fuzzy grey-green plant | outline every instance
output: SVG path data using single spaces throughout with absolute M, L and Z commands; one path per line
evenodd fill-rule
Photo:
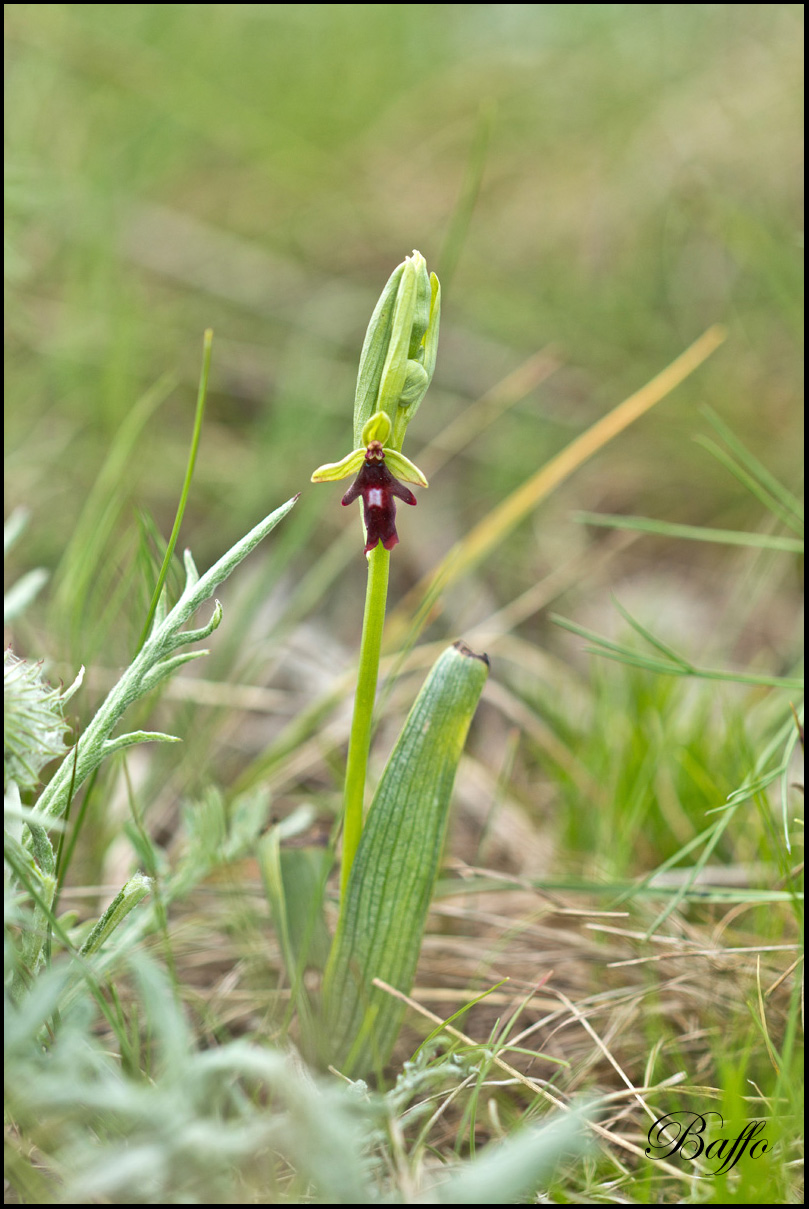
M 181 629 L 202 604 L 293 507 L 296 496 L 265 518 L 200 578 L 189 550 L 185 552 L 186 584 L 176 605 L 168 612 L 158 611 L 149 637 L 79 737 L 76 746 L 68 752 L 60 738 L 65 729 L 60 706 L 79 687 L 83 670 L 65 694 L 43 683 L 37 667 L 6 657 L 12 692 L 7 697 L 7 711 L 11 705 L 11 751 L 6 753 L 7 781 L 11 772 L 8 806 L 13 825 L 5 830 L 5 859 L 12 872 L 11 889 L 24 889 L 34 902 L 33 916 L 22 932 L 20 967 L 28 978 L 40 967 L 54 922 L 52 911 L 57 882 L 56 858 L 48 831 L 59 826 L 74 794 L 107 756 L 139 743 L 151 741 L 178 742 L 175 736 L 146 731 L 112 734 L 125 711 L 185 663 L 208 654 L 203 650 L 174 654 L 181 647 L 208 637 L 219 625 L 223 613 L 218 600 L 208 623 L 196 629 Z M 150 879 L 139 873 L 128 881 L 86 939 L 83 952 L 94 953 L 150 889 Z M 59 768 L 31 811 L 23 811 L 19 803 L 18 778 L 26 785 L 35 783 L 40 767 L 61 752 L 66 752 Z M 18 968 L 11 981 L 16 998 L 21 992 L 23 975 Z M 20 821 L 27 827 L 28 837 L 23 839 Z
M 64 716 L 64 705 L 79 685 L 76 681 L 65 691 L 50 684 L 43 676 L 43 662 L 34 663 L 17 657 L 10 648 L 4 652 L 4 788 L 7 792 L 12 782 L 23 792 L 33 790 L 39 783 L 42 770 L 51 761 L 69 751 L 63 736 L 69 728 Z
M 163 972 L 142 953 L 129 955 L 137 1014 L 144 1026 L 148 1078 L 111 1055 L 98 1036 L 87 1000 L 62 1010 L 59 1031 L 44 1045 L 38 1041 L 64 1000 L 66 968 L 43 972 L 19 1003 L 6 1004 L 6 1110 L 14 1124 L 6 1151 L 7 1179 L 29 1203 L 127 1203 L 165 1204 L 246 1203 L 402 1203 L 413 1180 L 388 1159 L 384 1128 L 411 1098 L 398 1089 L 387 1098 L 370 1094 L 363 1083 L 345 1085 L 313 1075 L 296 1056 L 240 1039 L 205 1048 L 199 1047 Z M 474 1190 L 483 1187 L 488 1203 L 508 1203 L 546 1180 L 563 1151 L 581 1148 L 582 1117 L 576 1111 L 528 1129 L 478 1158 L 442 1166 L 425 1192 L 426 1203 L 478 1203 Z M 461 1080 L 463 1071 L 444 1062 L 441 1083 Z M 39 1161 L 33 1166 L 25 1148 L 34 1141 Z
M 4 592 L 4 625 L 8 623 L 22 614 L 27 607 L 38 594 L 48 579 L 48 572 L 41 566 L 25 573 L 9 587 L 8 591 Z M 4 558 L 19 539 L 26 528 L 29 518 L 29 511 L 24 508 L 16 508 L 4 524 Z
M 208 653 L 205 649 L 175 654 L 179 648 L 205 639 L 219 626 L 222 616 L 221 605 L 216 601 L 212 616 L 206 624 L 196 629 L 185 630 L 181 628 L 247 556 L 291 510 L 298 497 L 293 497 L 258 524 L 200 577 L 190 551 L 185 551 L 186 582 L 178 603 L 167 613 L 158 611 L 152 630 L 143 647 L 106 698 L 79 740 L 77 758 L 64 761 L 37 803 L 35 813 L 44 825 L 62 816 L 67 808 L 71 789 L 75 792 L 108 755 L 142 742 L 178 742 L 177 737 L 157 732 L 134 731 L 113 737 L 112 733 L 128 707 L 155 688 L 179 667 Z

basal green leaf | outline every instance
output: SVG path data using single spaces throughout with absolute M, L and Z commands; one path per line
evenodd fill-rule
M 474 654 L 463 644 L 458 642 L 440 655 L 410 712 L 378 786 L 352 868 L 324 983 L 325 1019 L 331 1060 L 354 1076 L 384 1064 L 394 1044 L 404 1010 L 402 1004 L 371 984 L 376 977 L 407 993 L 411 988 L 446 832 L 452 786 L 468 730 L 488 673 L 488 659 Z

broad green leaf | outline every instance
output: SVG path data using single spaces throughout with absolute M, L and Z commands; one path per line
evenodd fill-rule
M 371 984 L 376 977 L 407 993 L 411 988 L 445 837 L 454 778 L 469 727 L 488 673 L 488 659 L 473 654 L 463 643 L 456 643 L 440 655 L 410 712 L 378 786 L 352 868 L 324 983 L 324 1010 L 331 1060 L 353 1076 L 384 1065 L 395 1042 L 404 1009 L 402 1004 Z
M 288 921 L 289 944 L 296 960 L 295 969 L 313 967 L 323 971 L 328 956 L 330 937 L 323 914 L 324 887 L 333 864 L 333 855 L 327 848 L 309 845 L 304 847 L 281 847 L 280 852 L 280 864 Z
M 313 967 L 323 970 L 328 956 L 330 938 L 323 914 L 324 889 L 334 857 L 325 847 L 281 847 L 279 830 L 277 826 L 270 829 L 259 842 L 259 863 L 276 930 L 281 944 L 289 981 L 294 986 L 306 968 Z

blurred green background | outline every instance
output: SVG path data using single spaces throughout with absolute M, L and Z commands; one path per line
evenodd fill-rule
M 648 380 L 714 321 L 729 326 L 728 342 L 693 378 L 568 483 L 478 574 L 488 610 L 528 587 L 586 539 L 570 515 L 578 507 L 737 527 L 761 523 L 761 507 L 691 439 L 709 430 L 698 408 L 711 405 L 779 478 L 794 488 L 803 452 L 799 434 L 802 6 L 793 5 L 6 5 L 7 103 L 7 505 L 33 510 L 26 540 L 14 551 L 14 573 L 40 563 L 57 573 L 49 597 L 80 611 L 84 647 L 111 642 L 110 587 L 153 522 L 168 535 L 186 460 L 204 328 L 215 329 L 211 394 L 183 541 L 205 566 L 258 519 L 298 490 L 304 496 L 267 554 L 296 581 L 346 526 L 336 489 L 308 485 L 312 468 L 348 452 L 357 358 L 370 311 L 391 269 L 416 246 L 444 281 L 442 337 L 435 383 L 407 439 L 411 458 L 528 357 L 550 347 L 560 366 L 438 472 L 417 510 L 406 510 L 394 565 L 396 594 L 430 568 L 460 535 L 571 438 Z M 645 541 L 632 549 L 630 569 L 663 559 L 707 592 L 725 551 Z M 345 549 L 350 573 L 321 605 L 328 626 L 353 643 L 363 567 L 358 543 Z M 87 558 L 81 586 L 62 558 L 78 528 Z M 116 436 L 129 420 L 122 458 L 86 503 Z M 50 614 L 51 633 L 65 621 L 65 607 Z
M 463 891 L 433 923 L 420 985 L 477 987 L 481 973 L 514 976 L 513 995 L 533 994 L 546 967 L 574 1001 L 606 1010 L 597 1025 L 637 1088 L 687 1069 L 700 1097 L 714 1083 L 750 1111 L 782 1111 L 800 1007 L 789 976 L 801 904 L 775 903 L 769 891 L 794 885 L 782 833 L 794 817 L 801 772 L 785 770 L 783 809 L 775 782 L 718 815 L 732 791 L 770 775 L 792 733 L 793 680 L 779 690 L 665 676 L 584 654 L 585 641 L 551 624 L 550 609 L 612 638 L 628 634 L 611 596 L 698 666 L 794 678 L 801 651 L 801 560 L 795 553 L 621 534 L 576 521 L 580 509 L 784 535 L 785 527 L 705 448 L 709 407 L 787 489 L 801 491 L 803 6 L 780 4 L 337 4 L 6 4 L 6 512 L 25 506 L 32 515 L 7 564 L 9 580 L 43 566 L 51 579 L 5 640 L 66 684 L 88 665 L 68 719 L 78 735 L 135 651 L 184 481 L 205 329 L 215 330 L 209 399 L 192 490 L 180 538 L 204 569 L 289 496 L 303 493 L 293 511 L 223 588 L 224 620 L 203 659 L 128 712 L 127 727 L 167 730 L 185 742 L 130 748 L 126 761 L 108 760 L 81 800 L 69 879 L 83 916 L 138 868 L 158 877 L 171 906 L 171 956 L 207 1047 L 233 1030 L 264 1031 L 281 962 L 249 858 L 211 891 L 210 877 L 256 829 L 305 805 L 323 842 L 338 815 L 366 576 L 357 512 L 339 507 L 344 485 L 311 485 L 312 469 L 349 453 L 359 350 L 372 309 L 391 271 L 416 247 L 443 281 L 438 370 L 403 449 L 431 478 L 415 509 L 400 507 L 389 602 L 393 610 L 455 543 L 558 451 L 662 370 L 713 323 L 727 326 L 727 341 L 684 383 L 581 468 L 449 590 L 400 676 L 383 676 L 368 783 L 374 783 L 437 650 L 460 637 L 492 655 L 492 672 L 459 769 L 449 850 L 453 859 L 526 877 L 612 886 L 671 860 L 669 887 L 685 886 L 706 861 L 718 885 L 751 889 L 738 912 L 683 901 L 669 925 L 707 962 L 634 965 L 660 904 L 638 896 L 623 938 L 567 907 L 554 920 L 531 894 L 490 917 Z M 618 1087 L 600 1052 L 568 1030 L 559 1044 L 574 1073 L 560 1094 Z M 798 1164 L 783 1150 L 783 1187 L 754 1191 L 772 1168 L 748 1164 L 741 1187 L 716 1194 L 784 1204 Z M 161 1129 L 166 1170 L 186 1171 L 185 1133 Z M 611 1159 L 604 1191 L 561 1193 L 575 1204 L 625 1195 Z M 511 1012 L 484 1004 L 471 1036 L 501 1035 L 488 1011 Z M 747 965 L 715 964 L 712 950 L 726 943 Z M 23 1132 L 24 1167 L 49 1146 Z M 624 1122 L 635 1143 L 649 1126 L 639 1115 Z

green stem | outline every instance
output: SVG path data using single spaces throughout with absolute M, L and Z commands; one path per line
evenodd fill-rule
M 364 793 L 370 744 L 389 576 L 390 552 L 379 543 L 370 553 L 368 560 L 368 573 L 357 685 L 347 761 L 344 800 L 344 823 L 341 877 L 341 899 L 345 894 L 349 874 L 359 843 L 363 825 Z

